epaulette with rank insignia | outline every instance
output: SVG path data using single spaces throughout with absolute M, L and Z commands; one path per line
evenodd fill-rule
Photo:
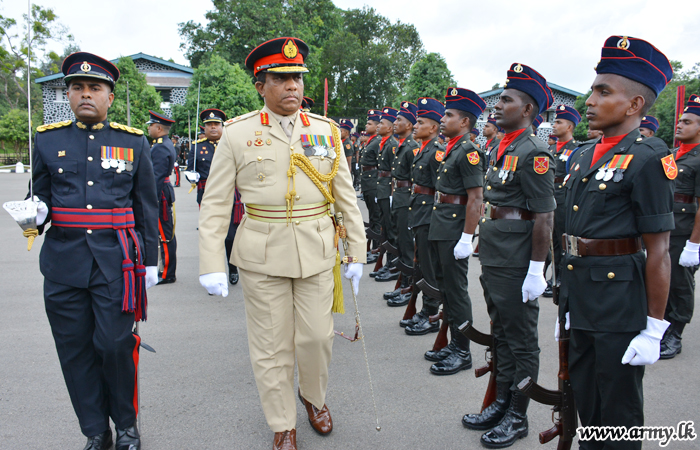
M 206 142 L 208 140 L 205 136 L 205 138 L 200 139 L 194 142 L 197 144 L 204 142 Z
M 143 135 L 144 133 L 142 130 L 138 129 L 128 126 L 114 122 L 110 122 L 110 127 L 114 129 L 120 130 L 129 133 L 137 135 Z
M 256 110 L 230 119 L 225 122 L 224 121 L 224 126 L 227 126 L 240 121 L 256 115 L 261 111 L 257 110 Z
M 72 124 L 72 120 L 66 120 L 64 121 L 42 125 L 38 127 L 36 129 L 39 133 L 47 131 L 65 127 L 70 125 Z

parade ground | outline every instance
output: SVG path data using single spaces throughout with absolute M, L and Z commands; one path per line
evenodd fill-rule
M 230 286 L 228 298 L 209 296 L 198 282 L 198 205 L 183 177 L 183 186 L 176 188 L 177 282 L 149 289 L 148 321 L 140 325 L 141 338 L 158 353 L 140 352 L 140 429 L 145 450 L 224 449 L 269 450 L 273 434 L 265 422 L 249 359 L 242 286 Z M 377 432 L 362 344 L 335 337 L 327 401 L 335 426 L 330 436 L 319 436 L 310 428 L 303 405 L 297 404 L 297 437 L 300 450 L 480 449 L 480 432 L 468 430 L 460 424 L 463 414 L 479 412 L 489 376 L 476 379 L 472 369 L 445 378 L 432 375 L 422 353 L 431 348 L 436 335 L 407 336 L 399 325 L 405 308 L 388 308 L 381 294 L 394 288 L 394 282 L 378 283 L 368 276 L 373 266 L 366 265 L 360 287 L 359 304 L 381 430 Z M 38 236 L 30 253 L 18 224 L 3 210 L 0 219 L 0 450 L 81 449 L 85 444 L 65 386 L 43 303 L 43 278 L 39 269 L 39 256 L 44 237 Z M 644 381 L 645 426 L 675 426 L 682 421 L 693 421 L 700 428 L 700 325 L 691 322 L 683 335 L 683 351 L 677 358 L 647 366 Z M 551 389 L 557 388 L 558 349 L 553 337 L 556 309 L 549 298 L 540 298 L 539 334 L 540 360 L 539 384 Z M 540 446 L 537 434 L 552 427 L 551 407 L 532 402 L 528 411 L 530 434 L 513 445 L 512 449 L 556 449 L 556 440 Z M 488 332 L 489 320 L 479 280 L 479 258 L 470 257 L 469 288 L 477 330 Z M 28 175 L 0 173 L 0 203 L 26 198 Z M 344 281 L 346 315 L 335 315 L 335 329 L 351 335 L 355 327 L 349 282 Z M 671 442 L 666 449 L 700 449 L 700 437 L 693 441 Z M 484 364 L 484 347 L 471 343 L 474 368 Z M 658 448 L 658 442 L 645 441 L 644 449 Z

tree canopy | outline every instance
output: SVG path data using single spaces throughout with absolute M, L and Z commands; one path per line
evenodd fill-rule
M 415 103 L 419 97 L 431 97 L 436 99 L 440 99 L 444 98 L 447 87 L 455 85 L 455 80 L 444 59 L 439 53 L 428 53 L 411 67 L 410 73 L 406 88 L 407 94 L 407 99 Z
M 141 129 L 145 132 L 147 128 L 146 123 L 149 118 L 149 110 L 162 112 L 160 105 L 163 99 L 153 86 L 147 84 L 145 75 L 139 72 L 133 60 L 128 57 L 120 57 L 116 65 L 121 74 L 114 91 L 115 97 L 114 101 L 108 115 L 110 121 L 118 122 L 124 124 L 128 124 L 127 109 L 127 82 L 128 84 L 131 122 L 131 126 L 137 128 Z

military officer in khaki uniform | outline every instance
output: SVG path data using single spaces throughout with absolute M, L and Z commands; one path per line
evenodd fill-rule
M 236 234 L 231 262 L 238 267 L 245 300 L 250 356 L 265 416 L 275 434 L 273 449 L 296 449 L 296 409 L 294 383 L 295 357 L 298 362 L 299 393 L 313 427 L 320 435 L 332 431 L 332 422 L 325 400 L 333 337 L 333 268 L 336 263 L 335 227 L 330 215 L 333 211 L 344 213 L 348 245 L 345 274 L 357 289 L 365 260 L 365 236 L 361 217 L 347 164 L 344 160 L 339 128 L 335 123 L 323 117 L 299 111 L 304 89 L 302 74 L 308 71 L 304 63 L 309 47 L 297 38 L 278 38 L 264 43 L 254 49 L 246 59 L 246 65 L 257 76 L 256 88 L 265 101 L 265 108 L 227 121 L 214 159 L 200 213 L 200 281 L 210 294 L 227 295 L 226 263 L 223 242 L 228 228 L 236 187 L 247 209 Z

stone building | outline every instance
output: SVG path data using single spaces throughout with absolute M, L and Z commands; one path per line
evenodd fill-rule
M 193 69 L 142 53 L 126 56 L 132 59 L 140 72 L 145 74 L 147 83 L 155 88 L 162 97 L 161 109 L 170 118 L 172 104 L 184 104 L 187 92 L 193 73 Z M 62 72 L 37 79 L 36 83 L 41 84 L 44 110 L 44 123 L 52 123 L 65 120 L 74 120 L 75 118 L 70 108 L 66 93 L 67 91 Z M 120 59 L 110 60 L 116 64 Z

